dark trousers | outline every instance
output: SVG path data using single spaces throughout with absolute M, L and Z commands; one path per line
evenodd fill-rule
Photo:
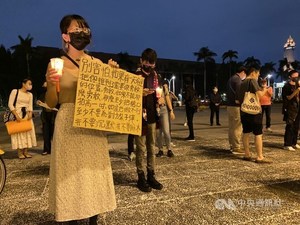
M 193 124 L 193 120 L 194 114 L 196 109 L 192 107 L 186 106 L 186 112 L 187 122 L 189 129 L 189 134 L 188 138 L 192 138 L 192 139 L 196 138 L 194 136 Z
M 293 146 L 297 144 L 298 133 L 299 127 L 299 112 L 295 120 L 295 121 L 288 120 L 286 121 L 286 125 L 284 137 L 284 146 Z
M 47 152 L 49 155 L 51 152 L 51 143 L 53 135 L 54 129 L 53 113 L 51 112 L 42 112 L 45 114 L 43 115 L 42 128 L 44 144 L 43 152 Z
M 131 152 L 134 152 L 134 135 L 130 134 L 128 136 L 128 142 L 127 140 L 128 148 L 128 154 L 129 156 Z
M 260 106 L 262 107 L 262 115 L 264 115 L 265 113 L 266 119 L 266 128 L 270 128 L 271 124 L 271 105 L 264 105 Z
M 213 122 L 214 114 L 216 114 L 216 124 L 219 124 L 219 108 L 211 107 L 210 110 L 211 110 L 210 117 L 210 124 L 213 125 Z

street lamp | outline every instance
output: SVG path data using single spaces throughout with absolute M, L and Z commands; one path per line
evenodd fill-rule
M 266 78 L 267 78 L 267 82 L 269 83 L 267 83 L 269 87 L 270 85 L 270 78 L 273 76 L 270 74 L 268 74 Z
M 175 93 L 175 78 L 177 77 L 173 76 L 171 77 L 173 78 L 169 79 L 165 78 L 163 79 L 168 81 L 168 85 L 170 92 L 171 90 L 171 86 L 170 88 L 171 84 L 171 81 L 173 81 L 172 84 L 172 88 L 174 95 Z
M 171 79 L 173 82 L 173 92 L 175 96 L 175 81 L 176 77 L 173 75 Z

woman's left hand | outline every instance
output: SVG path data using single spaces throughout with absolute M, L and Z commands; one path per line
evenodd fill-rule
M 119 68 L 119 64 L 115 61 L 111 59 L 108 60 L 108 65 L 109 65 L 114 68 Z

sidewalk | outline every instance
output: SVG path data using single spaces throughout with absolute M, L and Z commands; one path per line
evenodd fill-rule
M 183 127 L 184 117 L 184 110 L 176 109 L 176 119 L 172 124 L 172 133 L 173 141 L 176 146 L 172 149 L 176 156 L 172 158 L 164 157 L 156 159 L 157 171 L 157 178 L 165 187 L 160 191 L 155 190 L 150 193 L 144 193 L 139 191 L 136 186 L 136 173 L 134 162 L 127 161 L 127 135 L 109 134 L 110 151 L 117 202 L 117 209 L 99 218 L 99 224 L 118 225 L 152 225 L 237 224 L 261 224 L 266 225 L 273 224 L 300 224 L 300 150 L 293 152 L 282 150 L 284 127 L 279 107 L 274 106 L 272 114 L 272 133 L 264 134 L 264 154 L 274 163 L 262 165 L 241 160 L 241 156 L 230 154 L 227 138 L 227 112 L 222 108 L 220 121 L 223 126 L 209 126 L 209 109 L 196 113 L 194 121 L 196 138 L 196 142 L 187 142 L 183 140 L 188 134 L 187 127 Z M 42 141 L 40 125 L 36 117 L 36 127 L 39 146 L 30 152 L 35 156 L 31 159 L 22 160 L 16 159 L 16 152 L 10 150 L 10 138 L 6 135 L 4 127 L 0 125 L 0 145 L 6 152 L 4 156 L 8 174 L 7 183 L 3 192 L 0 196 L 0 225 L 42 224 L 47 225 L 55 224 L 53 215 L 49 214 L 47 209 L 48 191 L 49 155 L 42 157 Z M 86 220 L 80 224 L 87 224 Z M 254 156 L 254 147 L 252 142 Z

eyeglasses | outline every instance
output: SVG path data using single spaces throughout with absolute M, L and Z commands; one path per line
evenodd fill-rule
M 89 35 L 90 33 L 91 35 L 91 30 L 88 28 L 84 28 L 86 27 L 82 28 L 77 27 L 68 32 L 68 34 L 71 33 L 80 34 L 78 33 L 82 32 Z

